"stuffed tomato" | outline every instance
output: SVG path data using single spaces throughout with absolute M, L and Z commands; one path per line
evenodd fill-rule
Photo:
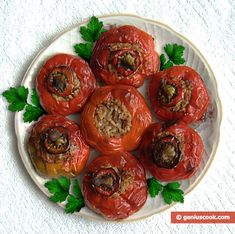
M 66 54 L 57 54 L 49 59 L 43 66 L 40 71 L 37 77 L 37 88 L 39 95 L 41 104 L 48 113 L 53 114 L 68 115 L 80 111 L 94 90 L 96 86 L 96 81 L 94 76 L 89 66 L 85 61 L 78 57 Z
M 186 125 L 186 124 L 182 122 L 167 126 L 166 124 L 161 124 L 157 123 L 150 126 L 146 131 L 141 142 L 139 150 L 140 152 L 140 160 L 143 164 L 147 171 L 148 169 L 154 177 L 162 181 L 174 181 L 179 180 L 186 179 L 192 176 L 197 170 L 200 164 L 202 157 L 204 146 L 201 138 L 197 132 L 191 128 Z
M 155 50 L 154 41 L 152 37 L 145 32 L 133 26 L 127 25 L 113 28 L 103 33 L 97 42 L 95 46 L 93 51 L 90 65 L 96 77 L 100 78 L 102 80 L 107 84 L 122 84 L 131 85 L 136 87 L 140 87 L 143 83 L 144 79 L 158 71 L 160 66 L 159 57 Z
M 189 67 L 183 66 L 175 66 L 170 68 L 163 71 L 157 73 L 153 76 L 151 81 L 149 85 L 149 94 L 151 103 L 156 114 L 160 119 L 165 120 L 181 120 L 187 123 L 195 122 L 203 117 L 209 104 L 210 99 L 205 85 L 203 81 L 199 75 L 196 71 Z
M 81 129 L 86 141 L 93 147 L 103 153 L 107 154 L 119 151 L 130 151 L 136 149 L 144 131 L 151 123 L 151 114 L 143 97 L 134 87 L 123 85 L 117 85 L 115 86 L 106 86 L 96 89 L 83 111 L 81 115 Z
M 74 122 L 62 116 L 54 115 L 45 115 L 41 117 L 37 123 L 35 123 L 31 131 L 28 143 L 28 148 L 29 154 L 34 165 L 37 171 L 41 174 L 47 177 L 54 177 L 65 176 L 72 177 L 79 174 L 84 167 L 89 156 L 90 151 L 89 147 L 85 142 L 82 136 L 78 125 Z
M 137 159 L 130 154 L 125 152 L 99 156 L 92 161 L 90 165 L 89 164 L 83 181 L 83 192 L 86 205 L 93 210 L 107 219 L 113 220 L 126 218 L 140 209 L 144 204 L 147 198 L 147 186 L 145 174 L 145 170 Z

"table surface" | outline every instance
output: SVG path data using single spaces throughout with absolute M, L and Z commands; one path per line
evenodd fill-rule
M 203 1 L 191 0 L 162 1 L 146 0 L 108 0 L 104 1 L 98 0 L 75 1 L 57 0 L 48 1 L 44 0 L 27 1 L 7 0 L 0 0 L 0 74 L 1 80 L 0 93 L 12 86 L 19 85 L 27 68 L 40 49 L 44 47 L 59 33 L 65 29 L 93 15 L 99 15 L 117 13 L 129 13 L 164 22 L 185 36 L 194 43 L 205 56 L 216 76 L 223 108 L 223 117 L 220 142 L 215 158 L 207 174 L 195 189 L 187 195 L 184 204 L 178 204 L 166 211 L 141 221 L 129 223 L 97 222 L 73 215 L 66 215 L 60 207 L 50 202 L 35 185 L 27 173 L 21 161 L 17 148 L 14 130 L 14 115 L 6 110 L 7 105 L 4 99 L 0 97 L 0 199 L 0 233 L 51 233 L 179 233 L 235 233 L 235 225 L 215 224 L 170 224 L 170 211 L 235 211 L 235 146 L 234 142 L 235 128 L 235 68 L 235 0 L 209 0 Z

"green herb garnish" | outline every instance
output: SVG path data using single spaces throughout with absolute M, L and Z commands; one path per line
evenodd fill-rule
M 185 63 L 185 59 L 183 57 L 184 51 L 185 49 L 186 48 L 181 45 L 175 44 L 166 44 L 164 48 L 164 50 L 166 53 L 169 59 L 167 60 L 164 54 L 161 54 L 160 59 L 161 64 L 160 66 L 160 70 L 163 70 L 169 68 L 173 66 L 173 64 L 178 65 L 183 64 Z
M 103 27 L 103 23 L 102 21 L 98 21 L 100 20 L 94 16 L 93 15 L 90 19 L 90 22 L 86 25 L 88 26 L 81 26 L 80 28 L 80 32 L 82 36 L 83 39 L 88 42 L 93 42 L 97 41 L 101 34 L 106 31 Z
M 16 87 L 18 88 L 12 87 L 1 94 L 5 97 L 9 104 L 8 109 L 9 110 L 13 112 L 15 112 L 25 110 L 23 117 L 24 122 L 29 122 L 36 121 L 41 115 L 45 114 L 45 112 L 41 106 L 39 100 L 37 93 L 35 89 L 33 89 L 31 97 L 31 101 L 32 105 L 27 102 L 29 92 L 28 88 L 26 88 L 23 86 Z
M 62 177 L 58 179 L 54 179 L 54 178 L 49 181 L 45 183 L 45 186 L 51 194 L 53 194 L 50 198 L 51 201 L 56 202 L 61 202 L 65 201 L 68 195 L 69 195 L 70 181 L 69 179 L 65 177 Z
M 171 204 L 173 202 L 171 201 L 183 203 L 184 201 L 184 195 L 183 197 L 184 192 L 180 189 L 180 183 L 176 182 L 172 182 L 165 185 L 163 185 L 153 177 L 148 179 L 147 178 L 148 190 L 151 197 L 155 197 L 161 192 L 162 197 L 163 195 L 164 200 L 167 204 Z
M 81 208 L 85 206 L 84 201 L 84 199 L 79 186 L 78 180 L 76 178 L 73 182 L 73 194 L 70 194 L 70 188 L 71 182 L 69 178 L 63 176 L 58 179 L 54 178 L 47 182 L 44 185 L 52 195 L 50 198 L 51 201 L 56 203 L 58 202 L 62 202 L 66 201 L 65 210 L 66 213 L 72 213 L 77 212 L 81 210 Z
M 76 53 L 81 57 L 87 61 L 89 61 L 91 57 L 92 53 L 93 44 L 89 42 L 87 43 L 80 43 L 75 45 L 74 48 Z
M 94 16 L 92 16 L 87 26 L 82 26 L 80 27 L 80 31 L 82 38 L 87 42 L 85 43 L 80 43 L 75 45 L 74 48 L 76 53 L 81 57 L 87 61 L 89 61 L 91 57 L 92 53 L 92 50 L 94 42 L 98 40 L 102 33 L 106 31 L 103 27 L 103 22 Z
M 8 90 L 7 90 L 2 94 L 7 100 L 10 104 L 7 109 L 13 112 L 19 111 L 23 110 L 26 104 L 27 104 L 27 100 L 28 94 L 29 93 L 28 88 L 22 87 L 24 86 L 19 86 L 18 88 L 14 88 L 12 87 Z

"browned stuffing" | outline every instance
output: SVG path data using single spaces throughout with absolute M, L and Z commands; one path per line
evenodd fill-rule
M 123 43 L 113 43 L 109 44 L 110 55 L 108 63 L 108 68 L 109 72 L 114 73 L 117 77 L 119 79 L 123 79 L 123 76 L 118 73 L 115 66 L 111 62 L 116 51 L 122 50 L 124 49 L 131 50 L 137 52 L 139 52 L 138 53 L 140 57 L 141 62 L 142 60 L 142 50 L 141 46 L 137 44 Z M 142 66 L 141 63 L 139 67 L 131 67 L 131 70 L 134 71 L 141 70 L 142 68 Z M 130 58 L 130 55 L 127 54 L 128 58 L 128 64 L 130 61 L 130 64 L 134 62 L 134 58 Z M 125 79 L 129 79 L 133 76 L 127 76 L 129 77 L 125 77 Z
M 171 111 L 177 112 L 181 111 L 185 111 L 187 106 L 188 106 L 189 102 L 190 102 L 192 90 L 193 88 L 189 80 L 181 80 L 181 84 L 183 93 L 183 97 L 175 106 L 171 108 Z
M 158 98 L 165 104 L 167 104 L 171 102 L 173 98 L 174 98 L 178 95 L 177 88 L 172 84 L 168 83 L 166 79 L 161 79 L 161 84 L 160 89 L 158 94 Z
M 127 109 L 125 105 L 120 102 L 119 100 L 111 98 L 100 104 L 96 109 L 94 116 L 94 118 L 96 126 L 102 134 L 108 137 L 112 137 L 117 138 L 122 136 L 130 131 L 132 125 L 131 120 L 132 122 L 132 117 L 130 113 Z
M 52 95 L 54 99 L 55 98 L 58 101 L 68 101 L 72 99 L 78 95 L 80 89 L 81 83 L 80 85 L 80 80 L 75 76 L 74 75 L 73 84 L 73 88 L 72 92 L 69 96 L 65 97 L 63 97 L 53 93 Z
M 124 172 L 123 172 L 121 180 L 121 184 L 119 189 L 119 193 L 121 194 L 125 192 L 133 183 L 134 178 L 133 177 L 128 171 Z
M 116 51 L 124 49 L 133 49 L 135 51 L 142 52 L 141 46 L 137 44 L 123 43 L 110 43 L 109 46 L 110 51 Z

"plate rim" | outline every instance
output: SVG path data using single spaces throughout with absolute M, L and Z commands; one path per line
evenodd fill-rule
M 213 71 L 207 60 L 197 47 L 188 39 L 183 35 L 166 24 L 158 20 L 149 19 L 138 15 L 126 13 L 114 13 L 110 14 L 97 15 L 96 17 L 100 19 L 104 18 L 115 17 L 131 17 L 163 27 L 167 29 L 175 34 L 180 38 L 184 40 L 194 49 L 205 64 L 210 73 L 210 78 L 212 78 L 214 82 L 217 95 L 218 119 L 218 135 L 210 157 L 203 171 L 198 179 L 197 178 L 193 184 L 192 182 L 191 188 L 184 194 L 187 195 L 199 184 L 206 174 L 211 165 L 214 160 L 218 147 L 220 140 L 221 127 L 221 123 L 223 118 L 223 114 L 222 105 L 218 90 L 218 84 Z M 22 84 L 24 83 L 32 67 L 37 60 L 44 51 L 59 38 L 68 32 L 78 27 L 83 24 L 88 22 L 89 17 L 81 21 L 82 22 L 77 23 L 65 28 L 62 32 L 58 33 L 53 39 L 49 40 L 48 44 L 41 49 L 39 51 L 31 62 L 23 76 L 21 83 Z M 23 156 L 24 153 L 22 152 L 19 137 L 19 131 L 17 122 L 18 122 L 20 115 L 17 111 L 14 120 L 14 125 L 15 133 L 17 141 L 17 147 L 22 161 L 28 173 L 33 181 L 42 192 L 48 197 L 49 193 L 43 189 L 34 176 L 32 172 L 31 168 L 29 168 L 27 163 Z M 140 218 L 137 218 L 130 220 L 125 219 L 121 220 L 113 220 L 99 219 L 85 214 L 81 214 L 80 212 L 74 213 L 77 215 L 88 219 L 93 221 L 106 222 L 121 223 L 125 223 L 139 221 L 145 219 L 162 212 L 169 209 L 175 205 L 175 202 L 170 205 L 165 206 L 161 209 L 149 215 L 146 215 Z M 56 204 L 62 207 L 61 202 Z

